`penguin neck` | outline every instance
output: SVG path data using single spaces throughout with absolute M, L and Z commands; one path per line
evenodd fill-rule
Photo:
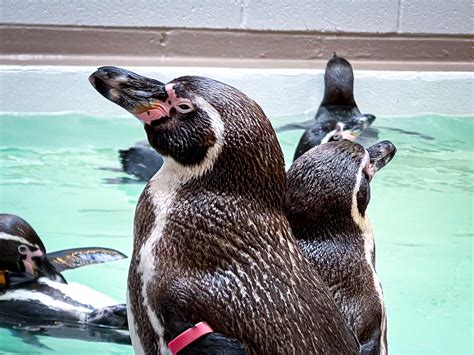
M 326 87 L 324 97 L 322 101 L 320 106 L 329 108 L 330 107 L 343 107 L 352 108 L 356 106 L 355 100 L 352 91 L 352 89 L 348 89 L 344 90 L 343 88 Z
M 217 268 L 225 269 L 229 265 L 238 264 L 239 260 L 256 259 L 254 253 L 264 253 L 263 246 L 283 241 L 286 249 L 294 240 L 282 231 L 281 222 L 285 220 L 282 208 L 282 197 L 259 192 L 262 183 L 270 183 L 264 179 L 259 181 L 258 177 L 254 177 L 254 186 L 242 186 L 250 181 L 246 174 L 239 174 L 238 169 L 223 171 L 219 169 L 224 163 L 218 159 L 213 169 L 201 176 L 191 178 L 187 175 L 169 173 L 174 167 L 167 162 L 150 182 L 144 193 L 146 199 L 150 199 L 153 217 L 152 226 L 147 232 L 140 233 L 138 227 L 144 223 L 135 221 L 135 250 L 140 253 L 140 263 L 139 270 L 146 270 L 146 260 L 152 260 L 155 256 L 149 255 L 160 244 L 160 255 L 166 255 L 168 267 L 191 269 L 199 268 L 204 272 Z M 276 233 L 265 233 L 259 224 L 265 222 L 265 229 L 280 232 Z M 143 213 L 139 204 L 136 214 L 137 218 Z M 229 218 L 235 221 L 235 225 L 226 222 Z M 254 237 L 260 230 L 259 239 Z
M 272 130 L 258 135 L 259 139 L 250 141 L 242 139 L 247 133 L 226 134 L 225 141 L 218 154 L 212 162 L 205 162 L 206 170 L 201 167 L 184 167 L 173 160 L 166 157 L 163 166 L 150 181 L 140 199 L 135 216 L 135 250 L 140 253 L 143 264 L 139 268 L 146 269 L 145 260 L 154 258 L 150 254 L 158 244 L 163 245 L 173 257 L 168 258 L 174 262 L 179 261 L 177 266 L 195 262 L 197 254 L 208 264 L 219 263 L 233 253 L 245 253 L 245 246 L 251 244 L 258 250 L 260 241 L 253 240 L 259 228 L 255 227 L 264 219 L 269 226 L 284 220 L 283 205 L 286 188 L 286 179 L 283 156 Z M 242 234 L 234 233 L 235 226 L 221 222 L 221 216 L 223 220 L 233 219 L 246 226 L 242 227 Z M 269 233 L 267 242 L 272 243 L 281 236 Z M 209 223 L 216 218 L 215 224 Z M 219 259 L 216 254 L 222 255 Z

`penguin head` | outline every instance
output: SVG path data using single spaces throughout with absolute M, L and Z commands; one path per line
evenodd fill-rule
M 359 134 L 373 123 L 376 117 L 371 114 L 364 114 L 351 117 L 347 121 L 343 122 L 340 121 L 331 117 L 321 122 L 317 122 L 314 126 L 314 129 L 319 130 L 319 135 L 321 138 L 320 144 L 332 141 L 347 140 L 354 141 Z
M 353 94 L 354 78 L 352 66 L 345 58 L 339 56 L 334 52 L 333 56 L 328 62 L 326 66 L 324 79 L 325 83 L 325 91 L 323 100 L 320 106 L 345 106 L 352 107 L 356 106 L 355 100 Z
M 175 171 L 187 171 L 187 175 L 200 176 L 209 171 L 217 164 L 224 165 L 224 157 L 228 164 L 223 168 L 231 178 L 249 173 L 248 178 L 256 188 L 255 175 L 265 180 L 268 187 L 275 183 L 282 188 L 286 183 L 283 156 L 273 129 L 259 105 L 238 90 L 226 84 L 207 78 L 195 76 L 186 76 L 175 79 L 166 84 L 156 80 L 147 78 L 124 69 L 113 67 L 102 67 L 90 76 L 89 80 L 98 92 L 106 98 L 124 108 L 143 123 L 150 145 L 164 157 L 165 165 L 177 163 Z
M 380 142 L 366 149 L 360 144 L 345 140 L 341 140 L 314 147 L 295 161 L 288 171 L 288 188 L 286 204 L 287 214 L 291 224 L 300 223 L 295 229 L 304 230 L 308 233 L 314 233 L 314 229 L 323 226 L 335 230 L 349 224 L 351 220 L 360 220 L 365 218 L 366 210 L 370 200 L 370 183 L 376 172 L 382 168 L 392 159 L 396 152 L 395 146 L 389 141 Z
M 0 270 L 9 273 L 19 279 L 29 280 L 41 277 L 47 277 L 53 280 L 61 282 L 66 282 L 62 276 L 50 262 L 47 257 L 45 247 L 34 229 L 24 220 L 18 216 L 9 214 L 0 214 Z

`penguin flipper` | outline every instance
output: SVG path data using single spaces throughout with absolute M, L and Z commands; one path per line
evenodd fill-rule
M 87 315 L 86 323 L 99 325 L 128 330 L 127 311 L 126 304 L 118 304 L 116 305 L 103 307 L 95 310 Z
M 163 162 L 163 158 L 152 148 L 148 145 L 137 145 L 125 150 L 120 150 L 119 153 L 120 161 L 124 172 L 125 172 L 136 177 L 139 181 L 148 182 L 162 166 Z
M 47 254 L 48 259 L 56 268 L 60 272 L 67 270 L 73 269 L 87 265 L 102 263 L 119 260 L 127 258 L 127 256 L 116 250 L 107 248 L 91 247 L 87 247 L 83 248 L 78 248 L 62 250 L 50 253 Z
M 179 352 L 180 355 L 193 355 L 197 354 L 218 355 L 243 355 L 247 353 L 245 347 L 241 342 L 236 339 L 228 337 L 220 333 L 210 333 L 206 335 L 193 342 Z
M 362 355 L 373 355 L 386 354 L 387 352 L 386 331 L 382 335 L 381 330 L 378 326 L 377 328 L 373 329 L 371 333 L 370 337 L 366 338 L 362 344 L 361 342 L 360 353 Z M 386 330 L 386 321 L 384 328 Z
M 363 355 L 376 355 L 380 354 L 380 337 L 377 339 L 373 338 L 368 340 L 368 341 L 361 345 L 360 354 Z

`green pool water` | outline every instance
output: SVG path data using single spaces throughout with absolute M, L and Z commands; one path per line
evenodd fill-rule
M 402 118 L 378 117 L 375 126 L 417 131 L 434 139 L 429 139 L 384 128 L 379 129 L 380 138 L 393 140 L 399 151 L 393 161 L 374 178 L 369 213 L 374 225 L 377 248 L 377 269 L 383 285 L 388 315 L 388 329 L 389 349 L 391 353 L 473 353 L 473 309 L 472 280 L 473 222 L 474 117 L 454 117 L 423 116 Z M 130 256 L 132 244 L 132 224 L 135 205 L 144 184 L 112 184 L 107 182 L 127 175 L 101 168 L 118 168 L 117 149 L 129 147 L 146 136 L 137 120 L 123 117 L 99 118 L 75 115 L 55 116 L 20 116 L 2 115 L 0 119 L 0 211 L 17 214 L 28 220 L 42 238 L 48 250 L 85 246 L 101 246 L 115 248 Z M 38 336 L 43 348 L 27 344 L 4 329 L 0 329 L 0 353 L 49 353 L 53 351 L 63 354 L 131 354 L 131 346 L 60 339 Z M 66 278 L 102 292 L 124 303 L 128 260 L 86 267 L 66 272 Z M 302 131 L 289 131 L 278 135 L 289 164 Z

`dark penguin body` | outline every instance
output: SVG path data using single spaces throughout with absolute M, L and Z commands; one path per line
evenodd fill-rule
M 31 226 L 24 220 L 17 216 L 8 214 L 0 214 L 0 326 L 27 331 L 34 335 L 47 335 L 93 341 L 105 341 L 129 344 L 130 340 L 127 323 L 126 306 L 119 304 L 107 296 L 79 284 L 68 284 L 60 271 L 100 262 L 123 259 L 124 255 L 111 249 L 99 248 L 87 248 L 71 249 L 48 254 L 40 238 Z
M 146 186 L 137 205 L 134 230 L 134 250 L 129 273 L 128 290 L 129 324 L 136 353 L 167 353 L 167 343 L 182 331 L 201 321 L 207 322 L 215 332 L 189 345 L 186 352 L 203 353 L 203 342 L 212 342 L 205 350 L 209 354 L 226 353 L 272 354 L 285 353 L 359 353 L 358 343 L 345 323 L 325 285 L 302 254 L 290 230 L 283 208 L 286 185 L 283 156 L 270 123 L 256 103 L 234 88 L 210 79 L 198 77 L 181 77 L 168 84 L 149 84 L 149 80 L 119 68 L 105 67 L 91 75 L 90 81 L 102 95 L 123 107 L 145 122 L 145 129 L 151 146 L 166 158 L 164 165 Z
M 301 127 L 306 129 L 297 146 L 294 157 L 294 160 L 313 147 L 320 144 L 324 139 L 325 135 L 323 135 L 320 129 L 321 125 L 334 125 L 340 123 L 344 125 L 344 130 L 354 131 L 354 133 L 359 134 L 368 128 L 375 119 L 375 115 L 367 114 L 362 115 L 355 101 L 353 93 L 354 79 L 352 67 L 350 63 L 345 59 L 338 56 L 334 53 L 333 57 L 329 60 L 326 67 L 324 79 L 325 83 L 325 88 L 324 97 L 316 114 L 315 119 L 301 125 Z M 357 140 L 365 139 L 363 136 L 374 135 L 374 130 L 367 131 Z
M 382 289 L 375 271 L 375 246 L 371 224 L 366 212 L 370 197 L 370 181 L 375 172 L 389 162 L 397 150 L 390 142 L 384 141 L 366 149 L 357 143 L 346 141 L 338 141 L 325 144 L 311 149 L 294 162 L 288 172 L 288 189 L 286 203 L 286 212 L 292 229 L 305 255 L 313 264 L 330 289 L 339 308 L 358 338 L 364 354 L 383 354 L 387 353 L 386 328 L 386 320 Z
M 128 149 L 122 150 L 119 151 L 119 156 L 123 171 L 135 177 L 137 181 L 144 182 L 148 182 L 153 177 L 163 164 L 163 157 L 155 151 L 148 143 L 143 141 L 144 142 L 138 142 L 135 146 Z

